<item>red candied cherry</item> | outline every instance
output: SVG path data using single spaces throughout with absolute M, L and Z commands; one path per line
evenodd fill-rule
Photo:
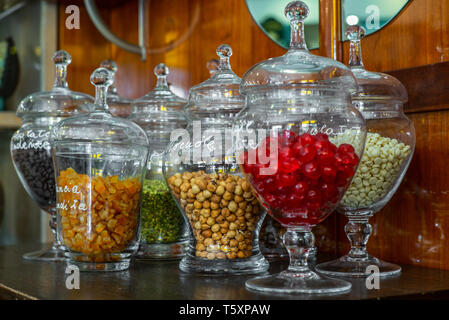
M 336 153 L 338 149 L 337 146 L 330 142 L 329 142 L 328 146 L 331 151 L 335 154 Z
M 322 196 L 320 190 L 317 188 L 310 188 L 308 192 L 307 193 L 307 201 L 310 202 L 321 202 L 322 198 Z
M 333 183 L 336 177 L 337 173 L 337 171 L 333 166 L 329 165 L 325 165 L 321 167 L 321 176 L 322 180 L 328 183 Z
M 293 150 L 291 148 L 287 147 L 283 146 L 285 147 L 280 147 L 278 153 L 279 151 L 279 158 L 282 159 L 289 159 L 291 158 L 293 154 Z
M 300 169 L 301 165 L 301 164 L 297 159 L 293 158 L 294 159 L 285 160 L 280 162 L 279 165 L 279 171 L 283 173 L 290 173 L 294 172 L 299 169 Z
M 350 165 L 354 166 L 355 167 L 359 162 L 359 158 L 356 153 L 351 152 L 353 153 L 348 153 L 347 156 L 349 157 L 350 161 Z
M 276 185 L 280 188 L 285 187 L 289 187 L 294 185 L 297 179 L 297 176 L 293 173 L 282 173 L 278 175 L 276 181 Z
M 355 172 L 355 170 L 353 166 L 349 165 L 346 166 L 345 165 L 342 171 L 343 174 L 349 179 L 350 179 L 354 176 Z
M 318 140 L 314 142 L 313 146 L 314 146 L 316 150 L 323 149 L 328 149 L 330 146 L 330 142 L 328 141 L 322 140 Z
M 308 184 L 304 181 L 299 181 L 298 184 L 297 182 L 293 188 L 293 192 L 297 195 L 305 195 L 308 190 Z
M 321 175 L 320 171 L 319 166 L 316 161 L 310 161 L 312 162 L 306 163 L 303 167 L 303 172 L 306 177 L 313 180 L 319 179 L 320 175 Z
M 328 200 L 331 199 L 332 199 L 338 195 L 338 191 L 335 185 L 328 183 L 324 183 L 320 185 L 320 190 L 324 198 Z
M 303 146 L 307 145 L 311 145 L 317 140 L 312 135 L 308 133 L 304 133 L 298 137 L 298 141 L 300 141 Z
M 354 153 L 355 151 L 352 145 L 348 144 L 342 144 L 338 147 L 338 151 L 340 152 L 347 153 Z
M 329 141 L 328 135 L 324 133 L 317 133 L 314 137 L 317 139 L 315 140 L 322 141 Z
M 313 146 L 307 145 L 299 148 L 298 153 L 296 153 L 297 158 L 302 162 L 305 163 L 312 161 L 315 158 L 316 154 L 316 150 Z
M 333 151 L 329 148 L 321 148 L 317 150 L 317 158 L 320 164 L 332 164 L 334 160 L 335 155 Z
M 295 142 L 297 136 L 296 135 L 293 131 L 287 130 L 285 130 L 279 134 L 279 140 L 280 144 L 285 146 L 289 146 Z

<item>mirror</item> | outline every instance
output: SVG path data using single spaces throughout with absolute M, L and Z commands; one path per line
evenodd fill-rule
M 346 28 L 350 25 L 358 24 L 364 27 L 367 35 L 371 34 L 381 29 L 385 26 L 407 5 L 410 0 L 341 0 L 341 13 L 342 36 L 343 41 L 347 40 L 345 33 Z
M 284 10 L 286 6 L 292 0 L 246 0 L 247 6 L 252 17 L 259 27 L 263 30 L 265 34 L 279 45 L 287 49 L 289 47 L 290 37 L 290 25 L 284 14 Z M 304 24 L 306 42 L 309 49 L 314 49 L 319 48 L 319 0 L 303 0 L 309 7 L 310 11 L 309 15 Z

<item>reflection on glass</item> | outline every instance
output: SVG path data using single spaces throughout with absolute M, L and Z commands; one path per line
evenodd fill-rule
M 247 6 L 253 18 L 260 28 L 274 41 L 281 46 L 287 49 L 289 48 L 290 34 L 290 26 L 284 15 L 284 7 L 292 0 L 246 0 Z M 314 49 L 319 48 L 319 0 L 303 0 L 310 9 L 310 15 L 305 21 L 305 39 L 309 49 Z
M 355 25 L 357 24 L 364 27 L 366 31 L 366 35 L 376 32 L 388 24 L 407 4 L 410 0 L 341 0 L 341 19 L 342 33 L 343 40 L 348 40 L 345 34 L 345 31 L 349 25 Z M 256 2 L 259 0 L 253 0 Z

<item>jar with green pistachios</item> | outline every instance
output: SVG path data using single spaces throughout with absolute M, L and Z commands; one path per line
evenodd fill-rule
M 185 220 L 179 210 L 168 187 L 162 174 L 162 165 L 163 153 L 170 140 L 170 135 L 173 130 L 186 128 L 187 123 L 182 110 L 187 101 L 177 96 L 169 89 L 167 81 L 168 68 L 162 63 L 155 67 L 154 72 L 157 78 L 156 88 L 144 96 L 134 101 L 129 119 L 141 126 L 146 132 L 150 142 L 151 152 L 147 165 L 147 171 L 143 185 L 141 214 L 140 243 L 136 259 L 177 259 L 183 256 L 187 246 L 188 232 Z

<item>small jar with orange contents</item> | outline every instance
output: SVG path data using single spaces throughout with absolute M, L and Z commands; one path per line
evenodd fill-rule
M 91 82 L 96 86 L 96 99 L 93 111 L 88 115 L 71 118 L 61 122 L 52 129 L 51 136 L 52 152 L 56 178 L 58 237 L 68 249 L 69 263 L 77 265 L 82 271 L 92 270 L 112 271 L 123 270 L 129 267 L 131 256 L 137 251 L 139 236 L 139 216 L 143 175 L 148 154 L 148 140 L 146 134 L 139 126 L 128 120 L 112 116 L 108 111 L 106 100 L 107 87 L 112 83 L 112 73 L 106 69 L 100 67 L 91 75 Z

